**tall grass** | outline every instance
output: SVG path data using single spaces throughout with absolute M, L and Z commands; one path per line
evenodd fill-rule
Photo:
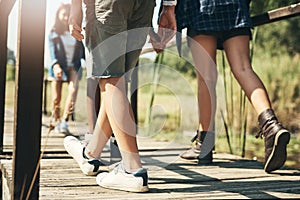
M 150 92 L 149 93 L 150 101 L 147 108 L 146 112 L 145 121 L 145 126 L 149 127 L 151 119 L 152 113 L 151 114 L 153 104 L 154 102 L 154 98 L 157 91 L 158 83 L 159 85 L 160 73 L 160 67 L 162 63 L 164 57 L 164 53 L 163 52 L 159 54 L 158 54 L 155 59 L 154 63 L 156 64 L 154 68 L 153 69 L 153 83 L 151 86 Z M 149 130 L 148 128 L 147 135 L 149 135 Z

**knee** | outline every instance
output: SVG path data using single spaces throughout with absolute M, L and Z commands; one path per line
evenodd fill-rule
M 250 65 L 243 65 L 237 68 L 232 68 L 232 72 L 235 78 L 237 79 L 242 78 L 246 78 L 252 74 L 254 73 Z
M 197 78 L 198 84 L 204 84 L 212 86 L 215 86 L 217 82 L 218 74 L 216 69 L 212 69 L 212 70 L 205 73 L 197 73 Z

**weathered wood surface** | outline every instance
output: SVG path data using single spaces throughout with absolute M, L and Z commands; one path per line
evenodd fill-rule
M 40 199 L 59 200 L 66 199 L 81 200 L 92 199 L 229 199 L 252 198 L 256 199 L 279 198 L 300 198 L 300 171 L 296 169 L 292 169 L 284 167 L 272 174 L 266 174 L 262 169 L 262 163 L 255 161 L 243 159 L 239 157 L 231 155 L 219 153 L 214 154 L 214 164 L 198 166 L 195 161 L 184 161 L 177 156 L 186 148 L 180 145 L 163 142 L 152 141 L 148 138 L 138 137 L 138 141 L 141 151 L 141 156 L 144 167 L 148 168 L 149 176 L 149 184 L 150 190 L 148 193 L 140 194 L 104 189 L 96 185 L 95 177 L 89 177 L 82 174 L 76 163 L 65 151 L 63 147 L 63 139 L 64 135 L 55 133 L 50 133 L 46 149 L 46 153 L 41 162 L 40 187 Z M 1 168 L 5 181 L 11 182 L 12 172 L 12 159 L 1 159 Z M 12 125 L 12 120 L 7 116 L 11 115 L 6 111 L 5 136 L 5 146 L 8 153 L 10 146 L 10 133 Z M 43 117 L 43 127 L 42 146 L 45 144 L 47 135 L 47 124 L 50 119 Z M 83 133 L 87 128 L 85 124 L 77 123 L 76 126 L 72 126 L 71 130 L 78 133 Z M 103 154 L 103 159 L 109 162 L 109 153 L 107 148 Z

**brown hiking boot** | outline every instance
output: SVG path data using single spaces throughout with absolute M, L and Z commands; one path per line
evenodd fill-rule
M 193 144 L 193 146 L 188 150 L 179 156 L 181 157 L 181 158 L 190 160 L 194 159 L 198 159 L 198 164 L 205 164 L 212 163 L 212 151 L 214 147 L 214 132 L 201 131 L 200 133 L 197 129 L 197 132 L 194 138 L 191 140 Z
M 257 137 L 264 137 L 265 149 L 265 155 L 264 168 L 265 172 L 269 173 L 273 171 L 278 169 L 283 166 L 285 162 L 287 157 L 287 153 L 286 149 L 287 145 L 288 144 L 290 139 L 290 135 L 289 131 L 282 126 L 278 121 L 272 109 L 267 109 L 260 114 L 258 118 L 260 129 L 261 127 L 261 132 L 259 133 Z

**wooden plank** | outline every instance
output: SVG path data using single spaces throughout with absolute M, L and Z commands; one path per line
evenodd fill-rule
M 283 168 L 272 174 L 266 174 L 262 169 L 262 163 L 254 161 L 239 158 L 239 157 L 226 154 L 214 154 L 214 164 L 198 166 L 195 161 L 187 161 L 179 159 L 171 163 L 167 163 L 166 161 L 170 155 L 164 151 L 160 151 L 158 155 L 151 156 L 153 158 L 148 160 L 142 155 L 141 157 L 144 163 L 144 167 L 148 168 L 150 192 L 143 194 L 138 194 L 121 191 L 104 189 L 96 185 L 95 177 L 84 176 L 73 159 L 43 159 L 41 167 L 40 192 L 40 199 L 118 199 L 154 199 L 219 199 L 253 198 L 251 199 L 280 198 L 300 198 L 299 188 L 300 190 L 299 180 L 300 171 L 287 168 Z M 1 166 L 5 166 L 6 171 L 11 171 L 11 161 L 5 161 Z M 156 159 L 162 156 L 166 158 L 158 162 L 165 163 L 162 167 L 157 166 Z M 11 176 L 11 173 L 6 173 L 6 176 Z
M 13 170 L 13 178 L 12 199 L 38 199 L 39 193 L 39 160 L 40 154 L 42 106 L 42 92 L 43 84 L 44 62 L 44 50 L 45 28 L 46 1 L 22 0 L 19 3 L 19 19 L 17 53 L 16 80 L 16 90 L 14 126 Z
M 300 198 L 300 171 L 296 169 L 291 169 L 284 167 L 272 174 L 268 174 L 263 171 L 263 163 L 245 159 L 238 156 L 220 153 L 214 154 L 214 163 L 207 165 L 197 165 L 197 161 L 187 161 L 179 158 L 179 154 L 186 150 L 180 144 L 156 141 L 150 138 L 141 137 L 137 137 L 138 146 L 140 147 L 140 153 L 144 168 L 148 168 L 150 192 L 143 194 L 138 194 L 121 191 L 104 189 L 100 187 L 96 184 L 95 177 L 85 176 L 81 171 L 76 162 L 65 152 L 59 152 L 62 157 L 57 157 L 56 153 L 52 152 L 51 148 L 63 148 L 63 137 L 58 134 L 53 133 L 47 135 L 47 129 L 43 128 L 43 137 L 49 136 L 48 145 L 46 149 L 48 152 L 47 157 L 42 158 L 40 176 L 40 189 L 39 198 L 53 200 L 70 199 L 74 200 L 97 199 L 150 199 L 222 199 L 251 198 L 255 199 L 276 198 Z M 3 181 L 4 186 L 12 182 L 12 160 L 1 160 L 0 168 L 7 181 Z M 110 159 L 110 153 L 108 148 L 101 156 L 108 163 Z M 88 125 L 79 123 L 75 125 L 79 128 Z M 48 119 L 42 119 L 46 123 Z
M 300 3 L 296 3 L 298 4 L 293 4 L 289 6 L 284 7 L 269 11 L 265 13 L 255 16 L 252 17 L 253 24 L 254 26 L 258 26 L 270 23 L 281 20 L 293 17 L 298 16 L 300 15 Z

